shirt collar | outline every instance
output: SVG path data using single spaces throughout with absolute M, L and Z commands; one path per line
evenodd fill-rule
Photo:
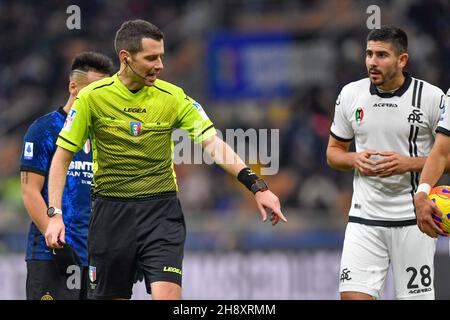
M 370 83 L 370 91 L 371 95 L 377 95 L 382 98 L 390 98 L 394 96 L 396 96 L 401 97 L 408 89 L 412 81 L 412 78 L 409 73 L 404 71 L 403 74 L 405 78 L 405 80 L 401 87 L 394 92 L 393 93 L 387 92 L 379 92 L 377 88 L 374 84 Z
M 117 73 L 112 77 L 114 77 L 114 81 L 121 90 L 129 96 L 131 97 L 135 97 L 139 95 L 142 91 L 143 92 L 147 90 L 144 90 L 146 86 L 144 86 L 136 92 L 130 91 L 122 82 L 119 78 L 118 73 Z

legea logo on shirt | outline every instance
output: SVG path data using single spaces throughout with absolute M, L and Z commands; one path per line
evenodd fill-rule
M 33 151 L 34 143 L 32 142 L 25 142 L 24 153 L 24 159 L 27 160 L 32 160 L 33 158 Z
M 63 129 L 68 132 L 71 130 L 73 122 L 76 116 L 77 111 L 75 109 L 71 109 L 68 114 L 65 121 Z

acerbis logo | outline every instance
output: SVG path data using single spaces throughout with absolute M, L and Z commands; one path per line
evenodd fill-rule
M 415 294 L 424 293 L 432 291 L 432 288 L 422 288 L 424 289 L 419 289 L 411 290 L 407 293 L 411 294 Z
M 122 109 L 124 110 L 122 111 L 133 113 L 147 113 L 146 108 L 134 107 L 126 107 Z
M 385 107 L 390 108 L 397 108 L 398 106 L 397 104 L 393 103 L 375 103 L 374 102 L 373 107 L 377 107 L 381 108 Z

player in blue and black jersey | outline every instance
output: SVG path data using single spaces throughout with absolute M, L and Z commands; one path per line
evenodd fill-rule
M 113 64 L 110 58 L 96 52 L 83 52 L 75 57 L 71 67 L 69 84 L 68 88 L 70 95 L 66 105 L 37 119 L 29 128 L 24 138 L 20 164 L 23 202 L 32 220 L 28 235 L 26 254 L 27 268 L 26 295 L 28 299 L 82 299 L 86 297 L 87 267 L 87 235 L 90 210 L 90 188 L 93 168 L 91 144 L 88 138 L 82 150 L 75 154 L 67 172 L 67 183 L 64 190 L 63 203 L 66 243 L 65 248 L 52 250 L 47 247 L 44 236 L 47 226 L 49 217 L 47 212 L 48 202 L 48 174 L 52 158 L 56 148 L 55 143 L 79 91 L 84 87 L 93 82 L 111 75 L 113 68 Z M 71 282 L 73 284 L 68 286 L 68 277 L 77 272 L 80 278 Z M 75 269 L 67 269 L 71 261 L 82 268 Z

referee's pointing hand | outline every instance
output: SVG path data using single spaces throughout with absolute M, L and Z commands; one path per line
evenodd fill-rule
M 65 226 L 61 215 L 57 214 L 49 219 L 49 222 L 45 234 L 46 245 L 51 249 L 60 249 L 65 242 Z
M 271 209 L 271 219 L 272 225 L 276 225 L 280 219 L 287 223 L 287 219 L 284 216 L 281 211 L 280 203 L 278 197 L 269 190 L 261 191 L 256 192 L 255 197 L 257 204 L 258 209 L 259 209 L 262 216 L 264 223 L 267 219 L 268 215 L 266 209 Z

